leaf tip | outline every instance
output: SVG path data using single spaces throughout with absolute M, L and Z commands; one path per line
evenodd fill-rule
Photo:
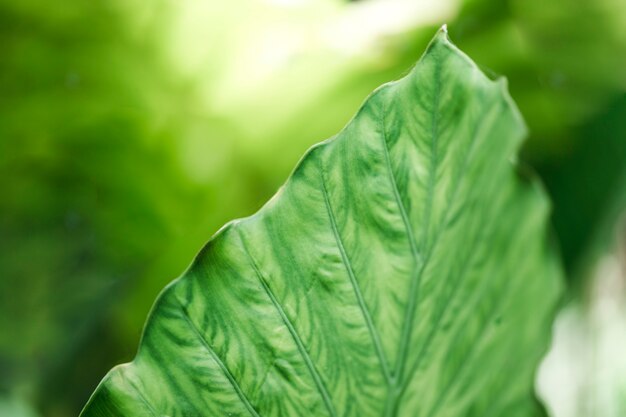
M 449 37 L 447 24 L 443 24 L 436 33 L 429 43 L 422 57 L 422 58 L 429 55 L 435 50 L 442 48 L 447 49 L 453 45 Z
M 448 27 L 447 22 L 440 27 L 435 36 L 432 42 L 433 43 L 449 43 L 450 41 L 448 30 Z

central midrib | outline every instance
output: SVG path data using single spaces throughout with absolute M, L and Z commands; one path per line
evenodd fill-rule
M 397 414 L 399 400 L 401 396 L 401 388 L 404 383 L 404 377 L 403 373 L 406 363 L 409 342 L 411 337 L 413 324 L 413 317 L 416 310 L 419 298 L 419 289 L 423 272 L 427 266 L 433 246 L 428 247 L 428 241 L 427 237 L 432 209 L 437 165 L 438 112 L 441 84 L 439 65 L 435 63 L 434 78 L 434 94 L 431 127 L 431 146 L 427 203 L 425 209 L 423 227 L 424 235 L 423 246 L 426 256 L 421 260 L 414 234 L 396 182 L 392 167 L 387 139 L 387 133 L 385 123 L 386 112 L 384 96 L 382 101 L 381 124 L 381 130 L 385 160 L 395 198 L 401 215 L 415 265 L 415 269 L 411 278 L 409 293 L 398 350 L 397 360 L 390 386 L 384 413 L 384 417 L 392 417 Z

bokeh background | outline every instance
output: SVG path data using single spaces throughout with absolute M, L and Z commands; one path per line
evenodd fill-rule
M 507 75 L 512 95 L 527 120 L 531 132 L 520 159 L 539 174 L 553 201 L 553 227 L 567 273 L 569 291 L 555 327 L 554 344 L 538 374 L 537 389 L 552 417 L 626 417 L 626 171 L 626 2 L 622 0 L 228 0 L 62 0 L 0 0 L 0 417 L 75 417 L 108 368 L 133 357 L 146 315 L 159 290 L 183 271 L 204 242 L 226 221 L 253 213 L 275 192 L 307 147 L 338 132 L 372 89 L 407 72 L 440 25 L 447 22 L 451 38 L 489 74 Z

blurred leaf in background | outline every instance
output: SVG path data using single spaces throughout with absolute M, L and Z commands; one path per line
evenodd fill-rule
M 229 2 L 116 0 L 89 2 L 69 0 L 57 5 L 41 0 L 0 1 L 0 291 L 0 391 L 33 403 L 46 416 L 75 416 L 108 367 L 132 357 L 147 312 L 160 287 L 182 272 L 204 241 L 227 220 L 253 213 L 275 190 L 307 147 L 339 130 L 373 87 L 404 74 L 421 52 L 436 27 L 447 21 L 454 41 L 488 71 L 508 76 L 513 97 L 519 104 L 532 132 L 524 158 L 538 169 L 554 201 L 554 224 L 570 277 L 580 292 L 596 258 L 604 252 L 616 219 L 626 171 L 626 4 L 620 0 L 445 0 L 363 0 L 351 3 L 337 0 L 237 0 Z

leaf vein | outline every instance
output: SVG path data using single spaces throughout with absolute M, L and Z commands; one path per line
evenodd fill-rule
M 336 413 L 326 386 L 303 343 L 302 339 L 277 298 L 269 286 L 265 278 L 248 248 L 243 236 L 239 232 L 239 236 L 245 253 L 249 259 L 254 271 L 264 290 L 270 299 L 291 335 L 298 348 L 299 352 L 311 374 L 330 416 L 337 417 Z
M 124 375 L 124 373 L 123 369 L 120 369 L 120 372 L 124 378 L 128 381 L 129 385 L 133 388 L 138 395 L 140 399 L 148 409 L 153 416 L 158 417 L 159 414 L 147 400 L 145 396 L 142 391 L 138 388 L 132 380 Z
M 337 226 L 336 218 L 331 205 L 329 195 L 326 184 L 325 173 L 320 159 L 319 169 L 321 177 L 322 191 L 331 227 L 335 240 L 337 246 L 340 252 L 342 261 L 346 269 L 358 303 L 366 324 L 385 378 L 388 384 L 391 383 L 391 375 L 386 357 L 382 348 L 380 337 L 372 319 L 371 313 L 366 303 L 356 277 L 350 260 L 347 253 Z
M 493 106 L 487 116 L 483 119 L 483 123 L 479 125 L 473 130 L 468 149 L 463 158 L 462 164 L 458 174 L 454 181 L 453 189 L 448 202 L 448 209 L 445 214 L 442 224 L 435 235 L 438 237 L 440 233 L 440 229 L 447 227 L 448 218 L 451 212 L 451 207 L 459 190 L 462 177 L 467 170 L 468 165 L 475 146 L 480 128 L 485 126 L 485 121 L 488 120 L 497 113 L 493 110 L 499 110 L 500 106 Z M 425 344 L 418 354 L 415 366 L 411 370 L 408 376 L 411 376 L 417 369 L 435 333 L 438 331 L 441 317 L 439 317 L 428 336 Z M 473 254 L 478 251 L 472 251 L 464 265 L 469 265 L 474 258 Z M 466 272 L 464 267 L 463 272 L 458 282 L 464 278 Z M 408 378 L 401 390 L 404 391 L 409 382 Z M 456 288 L 460 287 L 457 285 L 452 295 L 454 297 L 457 293 Z M 441 315 L 445 315 L 446 310 L 445 306 Z M 450 305 L 449 301 L 446 306 Z M 475 248 L 475 245 L 470 246 Z
M 504 289 L 502 296 L 498 297 L 498 300 L 490 311 L 479 330 L 479 332 L 476 336 L 476 342 L 472 344 L 463 361 L 455 373 L 453 377 L 449 379 L 445 387 L 441 390 L 433 406 L 426 415 L 429 416 L 435 416 L 435 414 L 443 405 L 445 400 L 455 386 L 459 384 L 460 377 L 467 369 L 468 364 L 473 357 L 481 350 L 478 349 L 484 347 L 478 341 L 484 342 L 484 335 L 489 327 L 497 316 L 506 306 L 505 301 L 508 301 L 507 297 L 518 289 L 510 285 Z M 462 333 L 462 328 L 459 328 L 454 337 L 455 342 Z M 456 345 L 453 342 L 451 346 Z
M 260 417 L 260 416 L 251 403 L 239 385 L 236 379 L 226 365 L 217 354 L 190 318 L 189 314 L 183 304 L 175 297 L 174 297 L 179 304 L 184 320 L 215 362 L 220 368 L 229 381 L 232 387 L 246 408 L 253 417 Z

